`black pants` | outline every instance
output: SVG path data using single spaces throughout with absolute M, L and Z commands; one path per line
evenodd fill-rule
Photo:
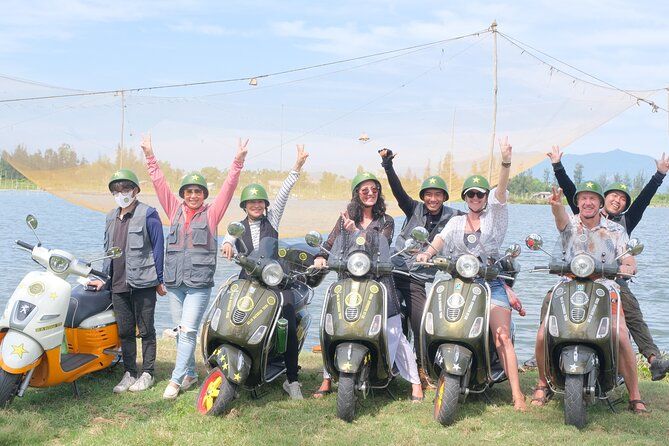
M 413 334 L 414 349 L 417 353 L 420 352 L 420 331 L 422 315 L 426 301 L 426 297 L 425 282 L 414 278 L 403 275 L 395 274 L 393 277 L 396 289 L 397 289 L 400 299 L 404 303 L 406 310 L 406 318 L 409 320 Z
M 298 381 L 298 351 L 299 347 L 297 335 L 297 325 L 296 314 L 294 306 L 294 300 L 292 290 L 283 290 L 284 305 L 282 307 L 282 317 L 288 321 L 287 330 L 287 347 L 284 355 L 285 361 L 287 378 L 290 383 Z
M 629 288 L 627 281 L 621 279 L 615 280 L 620 287 L 620 297 L 627 327 L 631 335 L 641 354 L 648 359 L 650 356 L 654 355 L 659 357 L 660 353 L 658 348 L 653 339 L 649 329 L 643 318 L 643 315 L 636 298 Z M 541 309 L 540 317 L 542 322 L 544 320 L 550 297 L 550 290 L 544 299 Z
M 139 336 L 142 340 L 142 350 L 143 364 L 142 371 L 153 375 L 156 356 L 156 334 L 154 324 L 154 317 L 156 301 L 156 292 L 154 287 L 141 289 L 133 289 L 129 292 L 117 293 L 112 293 L 112 300 L 117 322 L 122 351 L 122 355 L 125 371 L 130 373 L 134 377 L 138 376 L 136 361 L 137 352 L 136 339 L 136 326 L 139 330 Z

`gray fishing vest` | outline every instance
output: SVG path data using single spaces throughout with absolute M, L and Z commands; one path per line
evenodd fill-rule
M 139 201 L 128 224 L 128 231 L 126 245 L 123 249 L 126 266 L 126 281 L 132 288 L 150 288 L 159 284 L 153 252 L 153 247 L 148 232 L 146 222 L 147 214 L 155 209 Z M 104 242 L 105 250 L 110 249 L 115 226 L 121 209 L 117 208 L 108 213 L 106 217 L 105 238 Z M 108 273 L 111 268 L 111 259 L 105 259 L 102 270 Z
M 185 219 L 183 213 L 183 206 L 180 206 L 171 224 L 167 239 L 164 272 L 164 280 L 166 285 L 170 287 L 176 287 L 184 284 L 193 288 L 208 288 L 214 286 L 214 275 L 216 270 L 217 242 L 217 228 L 214 228 L 213 235 L 208 225 L 208 206 L 204 205 L 202 210 L 194 215 L 187 230 L 185 228 Z
M 405 220 L 400 233 L 397 237 L 395 243 L 395 252 L 401 251 L 404 247 L 406 238 L 410 238 L 411 230 L 418 226 L 425 227 L 427 220 L 425 212 L 425 206 L 422 202 L 414 201 L 415 205 L 411 217 Z M 441 232 L 449 220 L 454 216 L 459 215 L 459 211 L 447 206 L 443 206 L 440 218 L 438 223 L 429 234 L 428 240 L 431 242 L 437 234 Z M 393 264 L 398 268 L 404 271 L 409 271 L 415 261 L 415 257 L 409 252 L 404 252 L 397 256 L 393 257 Z M 432 281 L 437 271 L 437 268 L 428 268 L 422 267 L 410 272 L 413 278 L 424 281 Z

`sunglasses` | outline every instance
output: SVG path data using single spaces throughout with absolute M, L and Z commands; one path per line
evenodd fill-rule
M 378 194 L 379 190 L 377 187 L 370 187 L 368 188 L 364 188 L 359 190 L 360 193 L 364 195 L 374 195 Z
M 465 195 L 469 198 L 473 198 L 476 197 L 480 199 L 484 198 L 487 194 L 486 192 L 482 192 L 478 191 L 470 190 L 471 191 L 467 191 Z

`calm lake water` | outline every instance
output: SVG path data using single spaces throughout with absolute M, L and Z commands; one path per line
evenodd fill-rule
M 101 253 L 104 225 L 104 215 L 71 204 L 48 193 L 27 191 L 0 191 L 0 202 L 8 213 L 0 219 L 0 311 L 23 276 L 36 267 L 27 253 L 17 248 L 13 241 L 19 239 L 33 243 L 35 238 L 23 221 L 28 213 L 34 214 L 39 220 L 38 234 L 44 246 L 63 249 L 88 260 Z M 637 258 L 639 265 L 639 276 L 631 286 L 639 301 L 647 323 L 660 349 L 669 349 L 669 300 L 667 295 L 669 287 L 669 266 L 668 262 L 669 240 L 665 237 L 669 220 L 669 208 L 649 208 L 633 234 L 646 244 L 646 250 Z M 533 356 L 533 344 L 538 324 L 540 304 L 546 292 L 556 281 L 556 277 L 543 273 L 531 274 L 527 271 L 535 265 L 546 264 L 547 256 L 524 249 L 519 259 L 522 269 L 515 286 L 528 314 L 523 318 L 514 313 L 516 328 L 516 349 L 521 362 Z M 511 205 L 507 243 L 516 242 L 522 244 L 526 235 L 533 232 L 542 234 L 550 251 L 557 236 L 549 206 L 527 205 Z M 329 284 L 336 278 L 332 272 L 317 290 L 310 309 L 314 321 L 309 331 L 306 348 L 319 343 L 318 326 L 323 295 Z M 167 298 L 159 298 L 156 313 L 156 327 L 159 334 L 172 325 Z M 234 264 L 219 258 L 215 280 L 219 285 L 240 269 Z M 400 227 L 402 219 L 398 219 L 396 227 Z M 333 224 L 338 215 L 332 215 Z

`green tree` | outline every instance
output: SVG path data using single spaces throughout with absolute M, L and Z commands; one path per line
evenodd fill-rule
M 583 167 L 584 167 L 581 163 L 577 163 L 574 168 L 573 175 L 575 185 L 576 184 L 580 184 L 583 180 L 583 176 L 582 178 L 583 172 Z

